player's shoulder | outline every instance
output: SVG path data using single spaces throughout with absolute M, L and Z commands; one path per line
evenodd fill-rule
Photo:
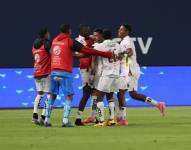
M 95 43 L 93 44 L 94 48 L 95 49 L 99 50 L 103 49 L 104 46 L 103 43 Z
M 128 44 L 128 46 L 131 42 L 131 38 L 129 36 L 125 36 L 127 37 L 124 37 L 120 44 L 120 45 L 124 45 Z
M 131 39 L 131 37 L 129 36 L 128 36 L 124 37 L 125 38 L 121 41 L 127 42 L 125 41 L 130 41 Z

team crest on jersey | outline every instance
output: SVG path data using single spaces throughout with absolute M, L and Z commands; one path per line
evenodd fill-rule
M 39 63 L 40 61 L 40 55 L 39 54 L 35 54 L 35 57 L 34 58 L 36 63 Z
M 59 46 L 55 46 L 53 50 L 55 55 L 60 55 L 61 52 L 61 48 Z

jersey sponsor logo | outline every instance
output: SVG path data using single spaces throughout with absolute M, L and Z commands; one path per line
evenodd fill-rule
M 60 48 L 62 47 L 56 46 L 55 46 L 53 50 L 55 55 L 57 56 L 60 55 L 62 49 Z
M 34 58 L 36 63 L 39 63 L 40 61 L 40 55 L 39 54 L 35 54 Z

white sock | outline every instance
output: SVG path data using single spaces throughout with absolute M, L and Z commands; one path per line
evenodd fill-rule
M 40 95 L 38 94 L 35 99 L 34 104 L 34 108 L 33 113 L 38 113 L 39 112 L 39 108 L 40 102 L 43 97 L 43 95 Z
M 102 123 L 104 120 L 104 102 L 98 102 L 97 105 L 99 118 Z
M 68 118 L 63 118 L 63 123 L 66 124 L 68 123 Z
M 122 119 L 126 119 L 126 107 L 120 107 L 121 115 Z
M 47 98 L 44 103 L 44 108 L 43 106 L 42 114 L 40 115 L 45 116 L 46 114 L 46 108 L 48 104 L 48 95 Z
M 50 123 L 50 118 L 46 117 L 45 120 L 46 123 Z
M 96 118 L 94 117 L 96 117 L 96 106 L 97 96 L 92 96 L 90 107 L 90 117 Z
M 77 119 L 81 119 L 83 112 L 78 110 L 77 113 L 77 118 L 76 116 Z
M 109 119 L 113 120 L 114 118 L 114 116 L 115 112 L 114 114 L 115 110 L 114 112 L 115 108 L 115 103 L 113 102 L 109 102 L 109 105 L 110 117 Z
M 149 97 L 146 97 L 146 101 L 145 102 L 149 104 L 151 104 L 155 106 L 156 106 L 160 103 L 158 101 L 154 100 Z
M 119 104 L 117 100 L 115 98 L 114 104 L 115 102 L 115 109 L 114 107 L 115 112 L 114 112 L 116 117 L 121 117 L 119 115 L 120 113 Z

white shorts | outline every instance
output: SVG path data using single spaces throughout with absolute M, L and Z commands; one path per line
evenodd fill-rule
M 129 83 L 129 77 L 127 76 L 120 76 L 118 80 L 119 89 L 126 90 L 128 89 Z
M 82 85 L 83 87 L 88 84 L 89 86 L 93 86 L 91 84 L 91 78 L 90 74 L 91 76 L 90 71 L 87 71 L 87 69 L 80 69 L 80 72 L 82 81 Z
M 118 78 L 114 77 L 105 76 L 101 76 L 99 79 L 98 86 L 97 85 L 97 90 L 108 93 L 114 92 L 118 92 L 119 91 L 118 82 Z
M 35 78 L 36 90 L 39 91 L 37 92 L 42 91 L 47 93 L 50 92 L 50 76 L 46 76 L 48 77 L 43 77 L 39 79 L 37 78 Z
M 129 92 L 132 91 L 137 91 L 138 89 L 138 81 L 140 76 L 129 76 L 128 90 Z

